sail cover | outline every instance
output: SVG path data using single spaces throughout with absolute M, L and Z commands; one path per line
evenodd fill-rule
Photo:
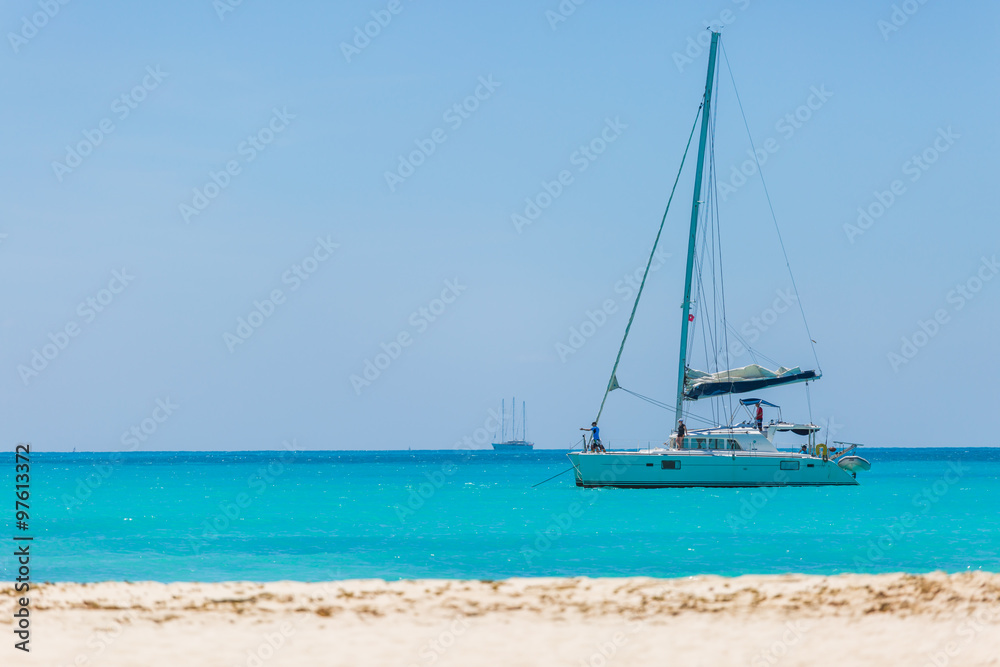
M 711 374 L 691 369 L 686 370 L 684 397 L 691 400 L 734 393 L 744 393 L 768 387 L 816 379 L 820 376 L 813 370 L 804 371 L 798 367 L 791 368 L 779 367 L 775 372 L 754 364 L 747 366 Z

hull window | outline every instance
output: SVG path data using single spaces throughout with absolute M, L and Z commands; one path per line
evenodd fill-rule
M 661 469 L 680 469 L 681 465 L 680 466 L 680 461 L 672 460 L 674 461 L 661 461 Z
M 736 440 L 732 439 L 710 438 L 700 438 L 688 437 L 684 439 L 682 449 L 689 449 L 727 450 L 740 450 L 742 449 Z M 673 447 L 673 439 L 671 443 Z
M 799 461 L 780 461 L 780 470 L 799 470 Z

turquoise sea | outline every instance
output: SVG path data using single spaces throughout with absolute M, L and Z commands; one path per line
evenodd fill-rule
M 569 472 L 534 489 L 532 485 L 571 467 L 563 452 L 543 450 L 515 455 L 481 451 L 32 454 L 29 532 L 33 537 L 32 579 L 50 581 L 324 580 L 354 578 L 503 578 L 515 576 L 681 576 L 699 574 L 886 572 L 1000 570 L 1000 449 L 865 449 L 873 467 L 854 488 L 578 490 Z M 13 456 L 0 473 L 0 488 L 13 495 Z M 13 579 L 13 558 L 0 558 L 2 580 Z M 4 513 L 8 535 L 15 532 L 12 510 Z

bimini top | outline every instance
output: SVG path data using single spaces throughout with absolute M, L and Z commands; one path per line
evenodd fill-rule
M 735 393 L 744 393 L 768 387 L 817 379 L 821 376 L 816 371 L 810 370 L 803 371 L 800 367 L 790 368 L 780 367 L 775 371 L 768 370 L 756 364 L 752 364 L 747 366 L 711 374 L 687 368 L 684 386 L 684 397 L 690 400 Z
M 761 399 L 755 398 L 748 398 L 746 399 L 740 399 L 740 403 L 743 405 L 755 405 L 759 404 L 763 406 L 777 408 L 781 407 Z
M 803 436 L 820 431 L 823 427 L 813 424 L 794 424 L 783 422 L 775 424 L 775 432 L 791 432 L 797 435 Z

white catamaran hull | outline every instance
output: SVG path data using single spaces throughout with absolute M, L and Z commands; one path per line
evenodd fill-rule
M 793 453 L 773 452 L 744 452 L 664 450 L 659 453 L 627 452 L 591 453 L 575 452 L 568 455 L 574 466 L 576 485 L 588 488 L 597 487 L 642 488 L 678 487 L 738 487 L 858 485 L 856 479 L 832 460 L 825 461 L 819 457 Z

